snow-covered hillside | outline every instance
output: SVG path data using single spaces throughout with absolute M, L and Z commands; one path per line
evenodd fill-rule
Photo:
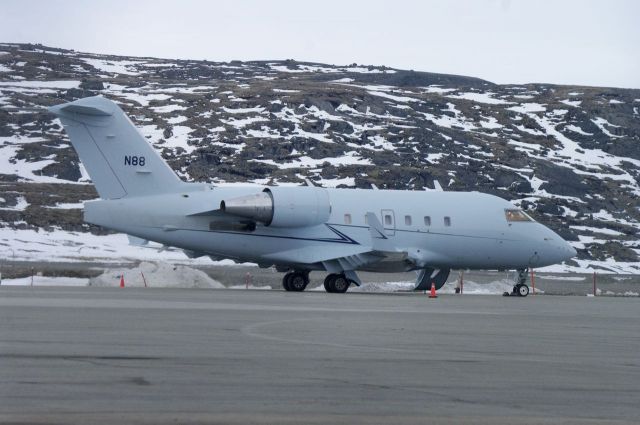
M 97 196 L 58 121 L 40 108 L 98 93 L 117 101 L 183 179 L 224 184 L 239 182 L 300 185 L 306 178 L 325 186 L 368 187 L 372 182 L 380 187 L 425 190 L 437 178 L 447 190 L 476 190 L 496 194 L 528 210 L 535 218 L 557 231 L 579 250 L 579 259 L 556 270 L 584 270 L 590 267 L 612 271 L 639 273 L 640 191 L 640 90 L 544 85 L 499 85 L 473 78 L 357 65 L 341 66 L 283 61 L 217 63 L 213 62 L 105 56 L 32 45 L 0 44 L 0 254 L 25 258 L 149 256 L 148 252 L 119 245 L 126 240 L 81 223 L 81 202 Z

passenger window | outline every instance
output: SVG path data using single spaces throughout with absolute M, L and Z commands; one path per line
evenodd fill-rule
M 425 216 L 424 218 L 424 222 L 425 226 L 431 226 L 431 220 L 430 216 Z
M 388 214 L 386 215 L 385 216 L 385 225 L 392 225 L 392 216 Z
M 345 214 L 344 217 L 344 223 L 347 224 L 351 224 L 352 220 L 351 219 L 351 214 Z
M 445 227 L 450 227 L 451 225 L 451 218 L 447 216 L 445 217 L 444 218 L 444 223 Z
M 412 225 L 412 217 L 409 215 L 405 215 L 405 225 L 410 226 Z

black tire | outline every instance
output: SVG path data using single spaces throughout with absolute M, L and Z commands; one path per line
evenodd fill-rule
M 287 291 L 292 291 L 290 284 L 291 278 L 293 273 L 289 272 L 290 273 L 286 273 L 283 277 L 282 284 L 284 290 Z
M 305 290 L 309 282 L 308 275 L 303 272 L 292 272 L 288 280 L 288 286 L 290 291 L 301 292 Z
M 352 282 L 343 275 L 337 275 L 335 279 L 333 281 L 333 288 L 335 293 L 343 293 L 347 292 L 348 289 L 351 283 Z
M 327 293 L 333 293 L 335 292 L 334 281 L 337 276 L 336 274 L 331 274 L 327 275 L 324 281 L 324 287 Z
M 529 292 L 529 287 L 525 284 L 521 284 L 517 285 L 517 292 L 518 296 L 523 297 L 524 297 L 528 296 Z

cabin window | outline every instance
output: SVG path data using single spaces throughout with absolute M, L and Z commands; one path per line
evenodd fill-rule
M 445 227 L 450 227 L 451 225 L 451 218 L 447 216 L 445 216 L 444 219 L 444 223 Z
M 527 215 L 524 211 L 517 209 L 506 209 L 505 212 L 506 218 L 508 222 L 522 222 L 533 221 L 533 219 Z
M 412 225 L 412 217 L 409 215 L 405 215 L 405 225 L 410 226 Z
M 393 221 L 392 220 L 392 216 L 389 214 L 385 214 L 384 218 L 385 224 L 386 225 L 392 225 Z
M 352 223 L 351 214 L 344 214 L 344 223 L 346 224 L 350 224 Z
M 430 216 L 424 216 L 424 222 L 425 226 L 431 226 L 431 220 Z

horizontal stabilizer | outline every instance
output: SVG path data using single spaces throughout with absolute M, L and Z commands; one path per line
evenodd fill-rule
M 107 103 L 99 101 L 92 101 L 90 97 L 88 100 L 85 100 L 84 104 L 72 103 L 63 104 L 50 107 L 49 111 L 59 116 L 61 111 L 66 114 L 75 114 L 95 116 L 109 116 L 113 115 L 114 109 Z

